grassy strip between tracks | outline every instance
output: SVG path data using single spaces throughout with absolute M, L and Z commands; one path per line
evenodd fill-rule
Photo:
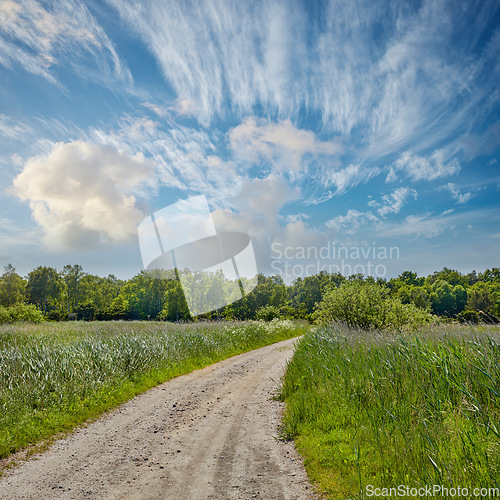
M 0 459 L 16 451 L 67 430 L 153 387 L 174 377 L 244 352 L 303 334 L 308 328 L 305 324 L 274 320 L 270 322 L 173 324 L 152 322 L 43 323 L 39 325 L 17 324 L 0 327 Z
M 484 498 L 499 496 L 500 480 L 500 329 L 496 327 L 471 327 L 443 325 L 405 336 L 357 331 L 340 326 L 321 327 L 305 335 L 289 364 L 281 391 L 281 397 L 286 403 L 283 425 L 283 436 L 293 439 L 304 457 L 309 476 L 327 498 L 388 498 L 401 495 L 419 498 L 430 496 L 424 488 L 436 485 L 449 489 L 433 490 L 436 497 L 458 496 L 456 487 L 467 488 L 471 497 Z

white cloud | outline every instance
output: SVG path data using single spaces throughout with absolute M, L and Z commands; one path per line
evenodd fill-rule
M 32 132 L 32 128 L 28 125 L 18 121 L 15 121 L 11 118 L 5 115 L 0 113 L 0 135 L 2 135 L 6 138 L 10 140 L 20 138 Z
M 456 10 L 454 5 L 437 0 L 426 0 L 417 4 L 374 3 L 367 0 L 333 0 L 322 2 L 314 9 L 307 9 L 302 2 L 232 2 L 221 0 L 208 0 L 194 3 L 146 0 L 108 0 L 122 18 L 146 43 L 180 102 L 194 102 L 193 111 L 202 123 L 207 124 L 217 115 L 223 118 L 230 112 L 245 116 L 261 108 L 266 115 L 294 119 L 303 111 L 318 113 L 326 130 L 348 135 L 354 130 L 362 131 L 362 144 L 356 145 L 361 157 L 385 156 L 412 148 L 416 153 L 433 148 L 446 139 L 467 133 L 470 124 L 478 122 L 499 96 L 494 97 L 500 69 L 497 59 L 499 36 L 490 28 L 491 19 L 499 15 L 495 2 L 469 3 Z M 460 36 L 466 29 L 468 37 Z
M 144 107 L 154 112 L 158 117 L 162 118 L 166 118 L 171 116 L 172 114 L 176 114 L 180 116 L 189 117 L 196 116 L 198 109 L 195 102 L 189 99 L 178 99 L 172 104 L 167 106 L 156 104 L 157 103 L 145 102 L 141 103 Z
M 426 214 L 422 215 L 410 215 L 405 218 L 403 222 L 394 224 L 388 225 L 381 229 L 379 234 L 383 237 L 392 236 L 409 236 L 431 238 L 437 237 L 444 232 L 444 231 L 453 227 L 451 220 L 444 214 L 436 217 L 431 214 Z
M 331 194 L 341 194 L 360 183 L 367 182 L 379 173 L 379 169 L 376 167 L 365 167 L 360 164 L 351 164 L 344 168 L 337 170 L 332 169 L 323 173 L 321 183 L 325 188 L 335 187 L 335 192 Z
M 228 209 L 216 209 L 213 213 L 213 218 L 218 231 L 232 231 L 243 232 L 251 237 L 256 256 L 259 272 L 276 274 L 276 270 L 271 267 L 272 259 L 271 250 L 273 243 L 280 245 L 280 248 L 303 246 L 321 246 L 326 240 L 324 233 L 308 226 L 302 219 L 292 217 L 284 226 L 279 223 L 284 219 L 279 214 L 282 207 L 298 198 L 300 194 L 296 188 L 290 187 L 286 180 L 279 176 L 272 174 L 263 179 L 247 179 L 243 181 L 241 187 L 237 190 L 233 199 L 234 210 Z
M 337 231 L 342 231 L 346 234 L 351 235 L 357 233 L 361 226 L 368 224 L 373 224 L 379 222 L 379 220 L 372 212 L 360 212 L 354 209 L 350 209 L 345 216 L 338 216 L 330 220 L 325 223 L 326 226 Z
M 465 204 L 474 196 L 472 192 L 462 193 L 460 192 L 460 188 L 454 183 L 449 183 L 440 188 L 450 192 L 453 199 L 457 200 L 457 204 Z
M 234 206 L 240 211 L 248 212 L 259 216 L 261 215 L 277 220 L 277 215 L 279 211 L 286 203 L 299 198 L 301 192 L 296 188 L 291 188 L 285 179 L 277 175 L 271 174 L 267 178 L 261 179 L 248 179 L 243 182 L 233 201 Z
M 384 217 L 391 213 L 398 214 L 410 196 L 416 199 L 418 195 L 416 190 L 402 187 L 389 194 L 383 195 L 380 202 L 375 200 L 371 200 L 368 205 L 377 209 L 378 216 Z
M 445 150 L 435 150 L 428 158 L 407 152 L 403 153 L 398 160 L 391 165 L 391 169 L 386 180 L 388 182 L 395 180 L 395 172 L 401 171 L 411 178 L 415 181 L 424 180 L 430 181 L 438 178 L 455 174 L 459 172 L 460 168 L 460 164 L 456 158 L 449 159 Z
M 253 117 L 247 117 L 241 124 L 230 130 L 229 135 L 230 146 L 238 158 L 257 163 L 262 160 L 272 163 L 275 170 L 299 173 L 305 169 L 304 157 L 308 155 L 315 156 L 325 155 L 330 156 L 336 155 L 342 152 L 342 146 L 336 141 L 321 142 L 312 131 L 296 128 L 290 120 L 286 120 L 275 123 Z
M 44 242 L 49 249 L 56 251 L 70 249 L 90 248 L 102 242 L 116 243 L 130 241 L 136 234 L 136 227 L 145 215 L 145 211 L 136 197 L 137 193 L 144 194 L 144 190 L 151 183 L 152 167 L 140 154 L 130 157 L 110 146 L 97 145 L 79 141 L 65 144 L 59 142 L 48 156 L 31 158 L 14 181 L 11 191 L 21 199 L 29 201 L 33 219 L 44 229 Z
M 54 74 L 54 69 L 64 62 L 72 65 L 82 78 L 91 77 L 99 81 L 110 83 L 118 81 L 131 83 L 130 73 L 117 54 L 111 41 L 84 4 L 73 0 L 56 0 L 45 5 L 37 0 L 25 0 L 18 2 L 11 0 L 2 0 L 0 4 L 0 23 L 2 27 L 0 34 L 0 64 L 8 68 L 19 65 L 32 74 L 42 77 L 54 84 L 61 86 Z M 90 55 L 94 57 L 99 69 L 94 70 L 87 64 L 84 70 L 78 67 L 79 59 L 83 55 Z
M 176 113 L 182 116 L 186 116 L 188 117 L 192 116 L 196 116 L 197 112 L 198 112 L 198 108 L 196 104 L 193 100 L 185 98 L 186 99 L 180 99 L 175 102 L 172 108 Z
M 266 2 L 259 4 L 248 2 L 230 2 L 215 0 L 197 2 L 194 6 L 184 2 L 171 1 L 157 2 L 150 0 L 125 1 L 121 0 L 108 0 L 118 11 L 121 16 L 142 38 L 156 58 L 165 78 L 174 89 L 180 101 L 188 99 L 195 103 L 198 119 L 206 125 L 216 113 L 222 113 L 227 104 L 245 114 L 251 113 L 252 107 L 260 102 L 266 106 L 270 104 L 276 109 L 290 110 L 290 99 L 294 100 L 298 89 L 290 83 L 294 70 L 290 62 L 297 61 L 294 48 L 303 29 L 300 25 L 303 18 L 300 6 L 278 2 Z

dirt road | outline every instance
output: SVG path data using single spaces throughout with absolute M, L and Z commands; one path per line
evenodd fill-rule
M 56 443 L 46 452 L 18 467 L 0 481 L 0 499 L 162 499 L 181 500 L 216 499 L 314 499 L 301 463 L 291 444 L 276 440 L 282 404 L 272 399 L 287 360 L 292 356 L 294 340 L 290 340 L 243 354 L 170 381 L 135 398 L 114 411 Z

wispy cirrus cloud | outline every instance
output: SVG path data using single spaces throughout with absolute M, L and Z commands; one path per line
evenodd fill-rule
M 25 123 L 18 121 L 14 120 L 8 116 L 0 113 L 0 140 L 5 138 L 8 140 L 17 139 L 27 134 L 31 134 L 33 130 L 31 126 Z
M 180 102 L 194 103 L 193 112 L 205 125 L 215 118 L 237 113 L 242 117 L 261 109 L 270 116 L 295 120 L 304 109 L 319 115 L 325 129 L 348 137 L 355 130 L 355 141 L 362 157 L 380 157 L 407 150 L 420 154 L 422 150 L 433 148 L 453 135 L 470 133 L 470 127 L 477 123 L 484 111 L 500 98 L 494 91 L 500 72 L 500 66 L 495 55 L 500 47 L 500 37 L 488 28 L 490 21 L 500 11 L 496 2 L 462 3 L 460 8 L 440 0 L 426 0 L 419 4 L 382 3 L 363 0 L 348 2 L 329 0 L 310 10 L 303 1 L 288 2 L 277 0 L 261 3 L 250 2 L 240 3 L 218 0 L 189 3 L 128 0 L 108 0 L 130 27 L 139 34 L 159 63 L 165 79 L 174 90 Z M 460 36 L 466 28 L 469 37 Z
M 350 209 L 345 216 L 340 215 L 326 222 L 325 225 L 330 228 L 340 232 L 341 231 L 348 235 L 356 234 L 362 226 L 379 222 L 379 219 L 371 212 L 360 212 L 354 209 Z
M 468 192 L 462 193 L 460 188 L 456 184 L 452 183 L 448 183 L 440 188 L 443 190 L 446 190 L 450 192 L 453 199 L 455 199 L 457 204 L 464 204 L 468 202 L 474 195 L 472 192 Z
M 0 5 L 0 64 L 9 69 L 19 67 L 58 86 L 63 86 L 58 79 L 56 68 L 63 64 L 72 65 L 83 79 L 90 77 L 100 82 L 115 80 L 130 83 L 131 77 L 129 70 L 118 55 L 112 42 L 84 4 L 73 0 L 57 0 L 50 2 L 35 0 L 1 0 Z M 92 57 L 98 69 L 92 71 L 92 67 L 85 63 L 85 70 L 79 68 L 80 58 Z
M 380 201 L 372 200 L 368 203 L 369 206 L 376 208 L 379 216 L 384 217 L 389 214 L 398 214 L 409 198 L 417 199 L 418 195 L 417 190 L 405 187 L 401 187 L 389 194 L 386 194 L 381 197 Z

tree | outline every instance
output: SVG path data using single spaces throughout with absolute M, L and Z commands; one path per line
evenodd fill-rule
M 467 293 L 465 289 L 462 285 L 452 286 L 449 282 L 440 279 L 433 283 L 430 288 L 431 289 L 430 298 L 432 306 L 432 312 L 438 315 L 445 316 L 450 316 L 455 315 L 463 310 L 467 302 Z
M 85 274 L 81 266 L 76 264 L 77 265 L 65 265 L 61 274 L 66 287 L 67 305 L 67 312 L 69 313 L 75 310 L 78 306 L 81 299 L 82 291 L 82 285 L 81 281 Z
M 426 282 L 431 285 L 437 281 L 443 280 L 453 286 L 461 285 L 466 288 L 467 284 L 467 277 L 463 276 L 460 272 L 445 267 L 443 270 L 434 272 L 433 274 L 426 279 Z
M 25 297 L 26 281 L 20 276 L 16 272 L 15 268 L 10 264 L 4 267 L 5 271 L 0 278 L 0 305 L 9 306 L 23 301 Z
M 40 310 L 46 315 L 49 303 L 55 304 L 60 298 L 63 288 L 63 284 L 56 270 L 50 267 L 39 266 L 39 267 L 29 273 L 28 278 L 27 291 L 29 299 L 32 303 L 38 304 Z
M 474 286 L 470 288 L 467 301 L 467 310 L 476 311 L 480 311 L 489 312 L 493 304 L 493 296 L 491 292 L 489 283 L 483 282 L 477 282 Z

